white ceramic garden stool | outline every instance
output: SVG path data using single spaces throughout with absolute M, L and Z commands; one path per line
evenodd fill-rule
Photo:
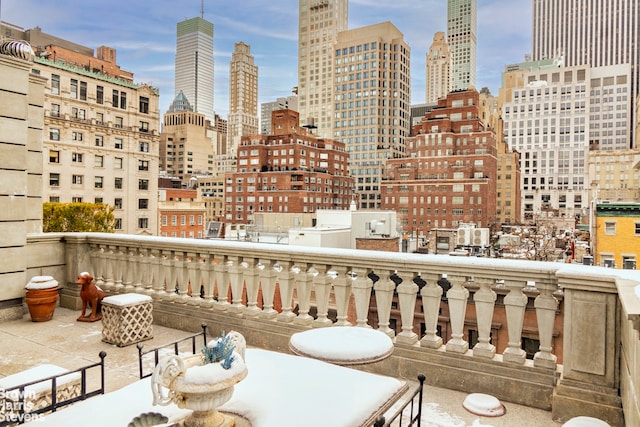
M 102 337 L 102 341 L 122 347 L 145 340 L 153 338 L 153 314 L 152 298 L 147 295 L 132 293 L 127 293 L 105 297 L 102 301 L 102 320 L 103 324 Z

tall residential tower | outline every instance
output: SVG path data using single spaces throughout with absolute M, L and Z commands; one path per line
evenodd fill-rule
M 426 57 L 426 96 L 425 100 L 427 104 L 437 104 L 438 99 L 447 96 L 451 88 L 451 65 L 452 61 L 450 49 L 446 41 L 445 32 L 436 32 Z
M 452 59 L 451 90 L 465 90 L 471 86 L 476 86 L 476 59 L 477 37 L 477 0 L 448 0 L 447 17 L 447 37 Z
M 214 68 L 213 45 L 213 24 L 200 17 L 196 17 L 177 23 L 177 35 L 175 69 L 175 86 L 174 90 L 177 95 L 181 90 L 196 112 L 203 114 L 209 120 L 214 121 Z
M 235 153 L 242 137 L 258 134 L 258 68 L 254 63 L 254 58 L 250 51 L 250 46 L 243 42 L 235 43 L 229 70 L 229 112 L 227 141 L 229 145 L 227 153 Z
M 299 0 L 298 58 L 298 74 L 300 122 L 303 126 L 312 121 L 317 128 L 314 132 L 318 137 L 330 137 L 331 133 L 334 78 L 332 58 L 333 46 L 337 39 L 338 32 L 347 30 L 348 18 L 348 0 Z

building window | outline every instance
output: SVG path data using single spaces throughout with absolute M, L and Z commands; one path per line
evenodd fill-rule
M 59 163 L 60 161 L 60 152 L 56 150 L 49 150 L 49 162 L 52 163 Z
M 83 139 L 83 134 L 80 132 L 73 131 L 72 134 L 72 140 L 77 141 L 82 141 Z
M 115 138 L 115 145 L 114 143 L 115 149 L 123 149 L 123 140 L 120 138 Z
M 95 146 L 101 147 L 104 146 L 104 137 L 101 135 L 96 135 L 95 138 Z
M 636 236 L 639 235 L 640 235 L 640 222 L 636 222 L 634 225 L 634 232 Z
M 81 203 L 83 202 L 83 198 L 78 196 L 74 196 L 76 197 L 72 197 L 72 202 L 75 203 Z
M 80 100 L 85 100 L 86 102 L 87 96 L 87 83 L 85 82 L 80 82 Z
M 148 228 L 148 218 L 138 218 L 138 228 L 144 229 Z
M 115 157 L 114 160 L 114 169 L 122 169 L 123 167 L 123 158 Z
M 140 121 L 140 126 L 139 131 L 141 132 L 148 133 L 149 131 L 149 122 L 144 121 Z
M 103 177 L 101 176 L 96 176 L 94 179 L 94 188 L 103 188 Z
M 113 90 L 112 95 L 112 104 L 113 108 L 117 108 L 119 104 L 119 91 L 117 90 Z
M 123 128 L 123 117 L 117 116 L 115 118 L 115 125 L 114 123 L 115 128 Z
M 149 152 L 149 142 L 141 141 L 139 143 L 139 151 L 142 152 Z
M 59 141 L 60 139 L 60 130 L 55 128 L 51 128 L 49 131 L 49 139 L 55 141 Z
M 58 104 L 51 104 L 51 110 L 50 115 L 53 117 L 60 117 L 60 105 Z
M 81 153 L 72 153 L 72 162 L 77 163 L 82 163 L 83 161 L 83 154 Z
M 138 185 L 139 190 L 148 190 L 149 188 L 149 180 L 145 179 L 139 179 L 139 187 Z
M 138 199 L 138 209 L 148 209 L 148 199 Z
M 149 169 L 149 161 L 145 160 L 139 160 L 138 163 L 138 170 L 141 171 L 148 171 Z
M 50 173 L 50 176 L 49 181 L 50 179 L 49 185 L 54 187 L 58 187 L 60 184 L 60 174 L 56 173 Z
M 184 226 L 185 224 L 186 226 L 186 215 L 181 215 L 181 219 L 180 224 Z
M 171 221 L 171 225 L 174 226 L 178 225 L 177 224 L 177 219 L 176 215 L 172 215 Z
M 142 97 L 142 95 L 139 99 L 139 112 L 142 113 L 148 114 L 149 112 L 149 98 L 147 97 Z
M 83 182 L 83 175 L 72 175 L 72 184 L 81 185 Z
M 78 97 L 78 81 L 74 79 L 71 79 L 70 86 L 70 97 L 74 99 L 77 99 Z
M 121 92 L 120 95 L 120 108 L 122 109 L 126 109 L 127 105 L 126 104 L 126 94 L 125 92 Z
M 99 85 L 96 88 L 96 102 L 99 104 L 103 104 L 104 102 L 104 87 Z
M 114 201 L 114 205 L 115 209 L 122 209 L 123 205 L 123 199 L 121 198 L 115 198 Z
M 95 155 L 94 160 L 94 167 L 103 167 L 104 165 L 104 157 L 101 155 Z
M 606 221 L 605 224 L 605 235 L 616 235 L 616 222 L 612 221 Z
M 123 185 L 123 178 L 119 177 L 115 177 L 117 178 L 114 178 L 114 188 L 117 189 L 122 189 Z
M 59 203 L 60 201 L 60 197 L 58 196 L 50 196 L 49 201 L 53 203 Z
M 58 95 L 60 94 L 60 75 L 52 74 L 51 79 L 51 94 Z
M 115 230 L 122 230 L 122 219 L 120 218 L 115 218 L 115 222 L 114 227 Z

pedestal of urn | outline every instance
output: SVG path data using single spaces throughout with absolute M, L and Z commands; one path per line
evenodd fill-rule
M 192 414 L 184 420 L 184 427 L 235 427 L 235 419 L 231 416 L 220 413 L 217 408 L 227 402 L 233 395 L 234 385 L 246 377 L 247 371 L 244 361 L 239 354 L 234 354 L 235 358 L 229 370 L 225 369 L 218 363 L 202 364 L 203 356 L 197 355 L 183 357 L 173 356 L 163 360 L 157 365 L 152 378 L 154 404 L 167 405 L 174 402 L 179 408 L 194 410 Z M 170 391 L 166 397 L 162 391 L 162 386 Z

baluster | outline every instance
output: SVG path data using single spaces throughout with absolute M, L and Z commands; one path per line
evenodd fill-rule
M 178 299 L 174 297 L 174 301 L 181 303 L 186 303 L 189 297 L 188 292 L 189 294 L 188 270 L 187 269 L 188 255 L 184 252 L 176 252 L 176 256 L 174 260 L 174 268 L 176 276 L 177 290 Z
M 116 272 L 114 247 L 108 245 L 105 250 L 105 268 L 104 285 L 104 289 L 108 291 L 115 291 L 115 276 Z
M 539 350 L 534 356 L 534 366 L 555 369 L 557 365 L 557 358 L 552 352 L 552 344 L 554 323 L 558 306 L 558 301 L 553 294 L 553 289 L 548 285 L 544 285 L 539 289 L 540 293 L 534 300 L 534 305 L 536 312 L 540 345 Z
M 167 300 L 171 299 L 175 293 L 176 276 L 177 274 L 174 264 L 175 258 L 176 256 L 174 251 L 168 250 L 162 250 L 161 273 L 160 280 L 158 285 L 161 290 L 158 295 L 162 299 Z
M 121 293 L 124 287 L 123 278 L 124 274 L 124 270 L 126 270 L 126 258 L 123 254 L 122 247 L 116 247 L 114 251 L 114 265 L 113 263 L 114 271 L 114 284 L 116 293 Z
M 401 315 L 402 329 L 401 333 L 396 336 L 396 342 L 404 344 L 413 345 L 418 341 L 418 335 L 413 331 L 414 327 L 414 323 L 415 307 L 417 298 L 417 294 L 419 287 L 413 281 L 414 274 L 406 272 L 396 272 L 396 275 L 403 281 L 396 287 L 400 307 Z
M 277 319 L 282 322 L 287 323 L 293 322 L 293 319 L 297 316 L 292 311 L 292 307 L 294 288 L 294 274 L 292 270 L 293 264 L 294 263 L 282 261 L 274 265 L 274 269 L 277 274 L 281 300 L 282 312 L 278 314 Z
M 396 285 L 390 278 L 392 272 L 384 270 L 386 271 L 378 271 L 375 273 L 379 274 L 379 278 L 373 286 L 375 292 L 377 313 L 378 313 L 378 330 L 386 334 L 394 339 L 396 331 L 390 328 L 390 318 L 394 292 Z
M 264 267 L 259 271 L 260 285 L 262 290 L 263 308 L 259 315 L 260 319 L 271 320 L 276 319 L 278 314 L 274 307 L 274 301 L 276 286 L 276 275 L 275 266 L 272 260 L 268 259 L 260 259 L 260 264 Z
M 151 249 L 147 248 L 139 248 L 139 257 L 138 261 L 139 265 L 138 272 L 138 281 L 137 279 L 139 293 L 148 294 L 150 289 L 152 285 L 151 258 Z
M 231 298 L 232 296 L 231 304 L 228 308 L 230 312 L 241 315 L 244 311 L 244 307 L 242 303 L 242 293 L 244 281 L 243 274 L 244 270 L 240 264 L 240 258 L 237 256 L 231 256 L 229 259 L 228 272 L 231 285 Z
M 503 354 L 503 361 L 512 363 L 524 364 L 526 360 L 526 353 L 521 347 L 521 337 L 525 311 L 528 298 L 523 292 L 522 286 L 520 282 L 505 280 L 505 286 L 509 289 L 509 293 L 504 298 L 504 302 L 507 318 L 507 324 L 509 340 L 508 345 Z
M 214 271 L 216 280 L 217 294 L 217 303 L 213 307 L 222 311 L 226 311 L 229 305 L 228 296 L 230 283 L 229 282 L 228 263 L 226 257 L 223 255 L 214 255 Z
M 436 349 L 440 348 L 442 346 L 443 342 L 442 338 L 437 335 L 437 329 L 442 298 L 443 290 L 441 286 L 439 286 L 435 278 L 432 280 L 426 280 L 426 284 L 420 291 L 422 298 L 423 311 L 425 323 L 425 335 L 420 341 L 421 347 Z
M 135 289 L 133 283 L 134 281 L 136 265 L 135 264 L 136 252 L 136 248 L 125 248 L 123 251 L 124 268 L 122 273 L 122 277 L 123 291 L 128 293 L 129 292 L 134 292 Z
M 258 262 L 256 265 L 256 259 L 252 258 L 243 258 L 244 276 L 247 292 L 247 306 L 244 312 L 244 316 L 254 318 L 260 314 L 260 308 L 258 308 L 257 303 L 259 288 L 259 271 L 265 267 Z
M 201 285 L 200 268 L 201 261 L 199 255 L 196 253 L 187 253 L 185 268 L 186 278 L 188 291 L 187 294 L 187 303 L 191 305 L 198 305 L 200 302 L 200 289 Z
M 146 293 L 152 297 L 160 292 L 164 293 L 164 283 L 162 273 L 162 252 L 157 249 L 151 249 L 149 257 L 150 283 L 150 288 Z
M 488 278 L 478 278 L 476 281 L 480 288 L 474 295 L 475 306 L 478 329 L 478 341 L 473 348 L 473 356 L 492 359 L 495 356 L 496 348 L 490 341 L 492 321 L 495 305 L 496 297 L 496 293 L 490 288 L 494 281 Z
M 371 297 L 371 293 L 373 286 L 373 281 L 367 276 L 367 269 L 363 268 L 355 268 L 351 271 L 356 274 L 352 281 L 351 292 L 353 293 L 356 313 L 356 326 L 372 328 L 368 323 L 368 316 Z
M 336 305 L 337 315 L 337 320 L 334 326 L 352 326 L 348 319 L 348 314 L 349 302 L 351 297 L 352 279 L 351 275 L 347 276 L 347 267 L 340 266 L 332 268 L 332 272 L 335 272 L 335 277 L 333 281 L 333 287 Z
M 200 276 L 203 283 L 203 290 L 204 288 L 203 296 L 204 300 L 202 301 L 206 307 L 213 307 L 214 303 L 213 297 L 214 291 L 214 269 L 215 267 L 213 263 L 214 259 L 212 254 L 207 253 L 201 253 L 199 256 L 201 261 L 199 265 L 200 269 Z
M 301 264 L 299 265 L 295 265 L 292 269 L 295 279 L 295 287 L 297 292 L 298 306 L 298 315 L 294 320 L 294 324 L 305 326 L 310 326 L 313 321 L 313 317 L 308 314 L 310 308 L 311 292 L 313 284 L 313 274 L 307 270 L 309 266 L 306 264 Z
M 463 340 L 464 332 L 464 322 L 468 297 L 469 293 L 467 288 L 463 286 L 464 278 L 455 276 L 450 279 L 452 286 L 446 293 L 448 299 L 451 327 L 451 338 L 446 344 L 446 350 L 457 353 L 465 353 L 468 349 L 468 342 Z
M 330 266 L 322 264 L 314 264 L 314 269 L 318 271 L 314 276 L 313 283 L 315 292 L 317 311 L 317 317 L 314 322 L 314 327 L 328 326 L 332 324 L 331 320 L 328 317 L 328 307 L 332 284 L 333 280 L 336 276 L 335 271 L 330 271 Z
M 103 279 L 104 269 L 102 265 L 102 258 L 101 247 L 98 245 L 92 245 L 91 250 L 91 263 L 93 270 L 94 281 L 97 286 L 102 286 L 104 283 Z

